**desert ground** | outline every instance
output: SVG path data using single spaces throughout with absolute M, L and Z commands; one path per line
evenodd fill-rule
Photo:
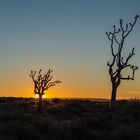
M 37 99 L 33 98 L 23 98 L 5 97 L 1 97 L 0 100 L 0 140 L 107 140 L 139 140 L 140 138 L 140 100 L 123 100 L 117 101 L 116 110 L 111 120 L 108 117 L 108 100 L 102 100 L 80 99 L 60 99 L 56 98 L 52 99 L 43 99 L 43 110 L 41 114 L 37 114 Z

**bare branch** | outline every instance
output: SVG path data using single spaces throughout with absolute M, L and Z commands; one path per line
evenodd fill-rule
M 135 80 L 129 76 L 127 77 L 122 77 L 119 79 L 124 80 Z
M 120 44 L 118 40 L 116 39 L 116 35 L 114 35 L 114 39 L 116 43 L 120 46 Z
M 57 80 L 56 81 L 48 83 L 46 87 L 45 88 L 46 90 L 52 86 L 54 86 L 59 83 L 63 83 L 61 82 L 63 81 Z
M 30 72 L 29 77 L 31 77 L 33 81 L 35 81 L 34 76 L 36 75 L 36 71 L 31 70 L 31 74 Z
M 133 55 L 135 55 L 134 51 L 135 49 L 134 47 L 131 52 L 126 59 L 126 60 L 124 64 L 124 69 L 128 64 L 128 62 Z
M 124 29 L 124 33 L 127 32 L 128 28 L 128 24 L 126 24 L 126 28 Z
M 138 67 L 133 65 L 129 68 L 131 68 L 133 72 L 132 74 L 133 80 L 134 78 L 136 69 L 137 71 L 138 69 Z
M 126 38 L 132 30 L 137 21 L 137 20 L 139 17 L 139 15 L 137 15 L 134 17 L 134 21 L 132 22 L 133 23 L 129 22 L 130 28 L 127 32 L 125 36 L 123 37 Z

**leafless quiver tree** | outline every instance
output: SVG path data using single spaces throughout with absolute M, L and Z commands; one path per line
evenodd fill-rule
M 121 82 L 121 80 L 134 80 L 135 72 L 138 68 L 138 67 L 133 65 L 129 63 L 129 60 L 135 55 L 134 51 L 135 49 L 134 47 L 125 59 L 122 55 L 122 52 L 124 45 L 126 39 L 133 29 L 136 23 L 138 18 L 139 18 L 139 15 L 136 15 L 133 22 L 129 22 L 128 24 L 124 24 L 122 19 L 120 19 L 119 24 L 119 28 L 116 28 L 115 24 L 113 27 L 113 31 L 111 32 L 106 32 L 106 34 L 110 42 L 111 50 L 111 54 L 113 58 L 112 61 L 107 63 L 107 64 L 109 68 L 109 72 L 111 80 L 112 85 L 111 102 L 110 100 L 109 110 L 110 112 L 114 112 L 116 100 L 116 97 L 117 89 Z M 123 76 L 122 72 L 127 68 L 130 68 L 132 71 L 132 75 L 130 76 L 129 74 L 127 77 L 123 77 Z
M 50 87 L 54 86 L 59 83 L 62 83 L 60 82 L 62 81 L 58 80 L 52 82 L 52 80 L 53 76 L 51 75 L 53 71 L 49 69 L 46 74 L 42 75 L 41 72 L 42 70 L 40 69 L 36 78 L 35 79 L 36 71 L 31 70 L 31 73 L 29 75 L 32 79 L 34 83 L 34 92 L 36 95 L 37 93 L 39 97 L 38 102 L 38 113 L 41 113 L 42 111 L 42 97 L 45 93 L 45 91 L 47 91 Z

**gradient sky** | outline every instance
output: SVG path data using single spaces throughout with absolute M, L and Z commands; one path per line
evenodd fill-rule
M 132 21 L 134 16 L 140 13 L 140 0 L 0 0 L 0 96 L 13 96 L 32 97 L 34 96 L 33 89 L 33 83 L 30 78 L 29 75 L 31 69 L 36 70 L 43 69 L 43 73 L 49 68 L 53 69 L 54 80 L 58 78 L 63 81 L 63 83 L 51 88 L 47 92 L 47 97 L 77 97 L 110 98 L 111 85 L 108 72 L 107 61 L 111 59 L 109 41 L 104 32 L 112 30 L 112 25 L 117 24 L 120 18 L 127 22 Z M 131 98 L 140 97 L 140 70 L 136 72 L 136 77 L 135 81 L 123 81 L 118 90 L 117 98 Z M 128 37 L 124 52 L 126 54 L 130 52 L 132 47 L 136 47 L 136 56 L 133 57 L 132 62 L 140 67 L 140 20 L 139 20 L 130 36 Z

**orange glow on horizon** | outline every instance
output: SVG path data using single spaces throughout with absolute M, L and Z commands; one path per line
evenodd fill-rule
M 42 97 L 43 99 L 48 98 L 46 94 L 45 93 Z M 39 98 L 39 95 L 37 94 L 35 94 L 34 98 Z
M 80 83 L 76 85 L 72 86 L 70 84 L 73 82 L 68 83 L 66 80 L 65 82 L 67 82 L 66 84 L 64 83 L 51 88 L 44 93 L 46 94 L 42 97 L 45 98 L 105 98 L 110 99 L 111 97 L 111 85 L 110 83 L 103 85 L 100 81 L 100 84 L 88 84 L 83 86 L 83 83 Z M 32 97 L 37 99 L 39 95 L 35 95 L 34 92 L 34 86 L 31 80 L 30 79 L 26 82 L 21 82 L 23 83 L 18 82 L 19 85 L 17 87 L 17 83 L 14 87 L 11 83 L 11 85 L 9 85 L 9 88 L 0 89 L 1 96 L 9 97 L 13 96 L 14 97 L 23 97 L 28 98 Z M 140 90 L 138 86 L 139 84 L 136 79 L 136 82 L 123 82 L 121 86 L 118 88 L 117 95 L 117 99 L 129 99 L 136 98 L 134 97 L 140 98 Z M 60 76 L 55 76 L 58 77 Z M 10 91 L 9 90 L 10 87 Z M 13 83 L 14 85 L 14 82 Z M 94 85 L 96 86 L 93 86 Z

